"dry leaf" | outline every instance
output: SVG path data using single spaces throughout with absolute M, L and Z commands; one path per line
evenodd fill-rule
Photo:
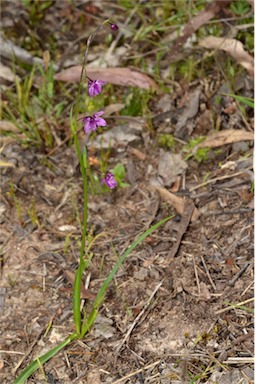
M 159 91 L 159 88 L 155 81 L 145 74 L 133 70 L 129 68 L 116 67 L 114 68 L 86 68 L 87 76 L 93 80 L 99 79 L 111 84 L 127 86 L 131 86 L 138 87 L 144 89 L 151 89 Z M 55 75 L 54 78 L 61 81 L 75 83 L 79 82 L 82 66 L 73 66 Z
M 196 148 L 201 148 L 208 147 L 212 148 L 219 147 L 224 145 L 242 141 L 250 141 L 254 140 L 254 137 L 252 132 L 244 131 L 245 130 L 240 130 L 228 129 L 230 130 L 225 130 L 220 132 L 216 132 L 208 136 L 206 140 L 199 144 Z
M 167 152 L 161 151 L 159 158 L 158 169 L 158 173 L 159 175 L 163 180 L 165 186 L 172 186 L 172 185 L 177 179 L 178 175 L 182 175 L 185 171 L 187 168 L 187 164 L 182 158 L 180 154 L 174 154 Z
M 244 49 L 243 44 L 239 41 L 235 39 L 231 39 L 212 36 L 210 36 L 200 41 L 199 45 L 205 48 L 210 49 L 217 49 L 222 50 L 228 53 L 241 65 L 248 71 L 251 76 L 254 76 L 254 70 L 253 57 L 248 54 Z
M 159 184 L 156 180 L 152 180 L 151 184 L 159 193 L 162 199 L 168 203 L 172 206 L 173 206 L 179 215 L 183 215 L 185 207 L 185 200 L 181 197 L 177 196 L 161 186 Z M 193 222 L 197 220 L 198 219 L 200 215 L 200 211 L 195 207 L 191 218 L 191 222 Z
M 180 36 L 176 40 L 174 44 L 169 53 L 169 59 L 171 63 L 176 60 L 180 51 L 180 47 L 184 45 L 188 38 L 202 26 L 206 24 L 231 2 L 231 0 L 222 0 L 220 1 L 217 0 L 210 2 L 204 10 L 200 12 L 185 25 L 183 30 Z

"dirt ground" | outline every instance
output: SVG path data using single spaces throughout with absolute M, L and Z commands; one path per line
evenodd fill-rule
M 134 141 L 117 143 L 109 158 L 109 169 L 120 163 L 124 164 L 127 170 L 125 180 L 130 186 L 99 194 L 89 193 L 89 240 L 96 238 L 91 249 L 93 256 L 90 267 L 84 275 L 84 285 L 92 295 L 96 293 L 118 257 L 136 237 L 158 221 L 170 215 L 175 217 L 152 234 L 128 257 L 108 290 L 95 325 L 83 340 L 75 341 L 48 362 L 29 379 L 28 383 L 130 384 L 155 383 L 168 384 L 193 383 L 222 384 L 253 383 L 253 211 L 252 170 L 253 144 L 251 140 L 239 140 L 211 149 L 208 159 L 200 162 L 193 158 L 185 161 L 186 166 L 168 183 L 168 169 L 163 157 L 172 150 L 160 148 L 146 121 L 133 117 L 130 122 L 139 125 Z M 16 140 L 12 140 L 2 148 L 2 159 L 11 166 L 2 168 L 1 224 L 0 351 L 0 383 L 10 384 L 29 362 L 46 352 L 74 331 L 72 312 L 72 277 L 77 267 L 81 232 L 77 218 L 82 219 L 82 183 L 74 147 L 66 143 L 50 154 L 31 146 L 26 148 Z M 183 97 L 178 86 L 174 85 L 172 95 L 157 95 L 150 106 L 153 117 L 152 124 L 156 132 L 169 132 L 169 116 L 165 107 L 171 103 L 174 116 L 182 116 L 191 103 L 190 95 L 197 91 L 198 107 L 195 114 L 182 125 L 179 140 L 211 133 L 210 102 L 223 83 L 222 78 L 209 97 L 206 91 L 207 85 L 212 86 L 212 76 L 190 85 Z M 234 129 L 251 133 L 253 121 L 252 112 L 248 107 L 245 123 L 237 107 L 230 115 L 225 110 L 234 101 L 225 97 L 225 103 L 212 115 L 221 122 L 221 131 Z M 244 95 L 252 91 L 251 79 L 244 71 L 242 77 Z M 89 156 L 100 156 L 100 150 L 90 147 Z M 92 301 L 83 296 L 84 306 L 89 310 Z M 172 202 L 169 192 L 178 197 L 176 205 Z M 174 129 L 181 121 L 171 120 Z M 116 119 L 115 126 L 126 127 Z M 192 132 L 186 129 L 192 125 Z

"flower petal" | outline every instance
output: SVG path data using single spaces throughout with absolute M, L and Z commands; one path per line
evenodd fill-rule
M 96 113 L 92 116 L 95 118 L 104 114 L 104 111 L 100 111 Z
M 107 123 L 104 119 L 99 117 L 100 118 L 95 118 L 95 120 L 94 120 L 97 127 L 102 127 L 107 125 Z
M 104 179 L 102 179 L 101 184 L 101 186 L 104 182 L 105 183 L 107 187 L 111 189 L 115 188 L 118 184 L 116 180 L 114 178 L 113 174 L 109 173 L 108 173 L 106 174 Z

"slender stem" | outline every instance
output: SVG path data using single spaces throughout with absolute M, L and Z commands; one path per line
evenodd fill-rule
M 85 147 L 83 152 L 82 161 L 82 165 L 83 185 L 83 213 L 83 229 L 81 245 L 80 252 L 80 264 L 83 264 L 83 258 L 85 251 L 85 246 L 87 230 L 88 207 L 88 189 L 87 168 L 87 158 L 86 147 Z
M 76 272 L 74 285 L 73 292 L 73 309 L 74 321 L 76 329 L 76 332 L 80 337 L 81 333 L 81 323 L 80 300 L 81 284 L 82 278 L 82 274 L 84 270 L 84 258 L 86 241 L 87 227 L 87 220 L 88 216 L 87 212 L 88 200 L 88 192 L 87 171 L 87 167 L 86 148 L 84 148 L 83 157 L 81 154 L 79 145 L 77 135 L 74 135 L 75 145 L 79 148 L 79 152 L 77 152 L 80 161 L 80 165 L 83 181 L 83 201 L 84 199 L 83 206 L 83 224 L 81 245 L 80 248 L 79 265 Z
M 73 313 L 75 326 L 78 337 L 81 337 L 82 333 L 82 325 L 80 307 L 80 302 L 81 286 L 82 276 L 84 269 L 85 265 L 84 260 L 84 256 L 86 253 L 85 247 L 86 247 L 87 222 L 88 216 L 88 191 L 87 168 L 87 155 L 85 147 L 82 154 L 81 151 L 77 133 L 77 129 L 78 113 L 79 105 L 82 89 L 83 82 L 86 77 L 86 65 L 88 54 L 89 48 L 91 43 L 98 32 L 105 24 L 109 22 L 109 19 L 98 26 L 94 33 L 90 35 L 88 39 L 83 61 L 79 84 L 78 87 L 77 96 L 75 100 L 74 106 L 71 110 L 70 118 L 74 141 L 76 152 L 79 160 L 81 173 L 83 180 L 83 200 L 84 198 L 83 207 L 83 224 L 81 246 L 80 248 L 79 265 L 76 272 L 74 285 L 73 290 Z M 72 114 L 74 108 L 74 120 Z

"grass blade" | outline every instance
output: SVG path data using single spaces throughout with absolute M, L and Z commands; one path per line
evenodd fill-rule
M 125 260 L 130 253 L 148 236 L 154 231 L 162 225 L 174 217 L 172 216 L 166 218 L 152 226 L 138 237 L 126 250 L 119 259 L 117 263 L 114 266 L 102 285 L 95 299 L 93 306 L 94 309 L 97 309 L 100 305 L 103 299 L 106 290 L 116 274 L 118 270 Z
M 49 351 L 36 360 L 35 360 L 25 368 L 21 374 L 14 380 L 13 384 L 21 384 L 25 383 L 26 379 L 27 379 L 39 368 L 40 364 L 44 364 L 46 362 L 54 356 L 62 349 L 67 345 L 73 340 L 76 338 L 76 334 L 72 334 L 62 342 L 54 348 Z

